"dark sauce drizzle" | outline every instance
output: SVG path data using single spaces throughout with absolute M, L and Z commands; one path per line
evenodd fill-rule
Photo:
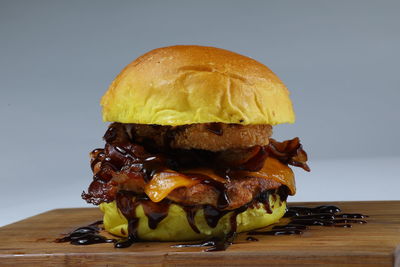
M 233 242 L 237 235 L 237 215 L 245 211 L 250 207 L 252 207 L 257 203 L 262 203 L 266 208 L 267 213 L 272 213 L 269 204 L 269 195 L 273 192 L 278 194 L 282 196 L 281 202 L 282 201 L 286 200 L 288 192 L 286 187 L 282 186 L 277 190 L 271 190 L 265 191 L 260 194 L 251 202 L 237 209 L 230 211 L 220 210 L 214 207 L 207 205 L 203 206 L 205 219 L 208 225 L 213 228 L 217 226 L 218 222 L 223 216 L 229 212 L 232 212 L 229 223 L 230 223 L 230 231 L 226 235 L 221 238 L 214 238 L 199 242 L 194 243 L 182 244 L 172 246 L 178 248 L 191 247 L 210 247 L 203 251 L 209 252 L 214 251 L 222 251 L 227 249 Z
M 225 185 L 226 184 L 218 181 L 217 181 L 206 175 L 200 174 L 196 174 L 186 173 L 185 175 L 191 179 L 200 180 L 202 184 L 210 185 L 211 186 L 218 192 L 217 209 L 224 209 L 228 206 L 229 206 L 230 202 Z M 212 227 L 211 224 L 210 227 Z
M 159 223 L 168 215 L 168 209 L 171 202 L 165 201 L 158 205 L 152 202 L 146 196 L 137 196 L 128 191 L 120 191 L 117 196 L 117 206 L 128 220 L 128 237 L 123 239 L 109 239 L 99 234 L 100 230 L 99 226 L 103 221 L 98 221 L 87 226 L 78 228 L 62 238 L 56 239 L 55 242 L 69 242 L 74 245 L 87 245 L 101 243 L 114 243 L 115 248 L 126 248 L 137 242 L 141 242 L 137 234 L 138 220 L 135 213 L 137 205 L 142 205 L 145 213 L 148 219 L 149 228 L 155 229 Z M 288 223 L 282 225 L 278 224 L 269 228 L 269 230 L 249 231 L 247 235 L 300 235 L 311 226 L 326 226 L 347 228 L 351 228 L 353 224 L 363 224 L 368 223 L 364 220 L 360 220 L 369 216 L 357 213 L 339 213 L 342 211 L 338 207 L 325 205 L 313 208 L 305 207 L 289 207 L 284 217 L 291 219 Z M 252 202 L 233 211 L 230 220 L 230 231 L 223 238 L 213 238 L 194 243 L 179 244 L 172 246 L 176 248 L 197 247 L 207 247 L 206 252 L 226 250 L 234 241 L 237 235 L 236 231 L 237 223 L 236 219 L 238 214 L 242 213 L 254 204 Z M 210 227 L 216 227 L 219 221 L 228 211 L 219 210 L 211 206 L 188 206 L 184 207 L 189 223 L 194 231 L 200 233 L 194 222 L 194 217 L 198 209 L 203 208 L 206 221 Z M 270 192 L 263 192 L 254 200 L 258 203 L 262 202 Z M 250 236 L 245 239 L 248 241 L 258 241 L 256 237 Z
M 86 245 L 102 243 L 115 243 L 117 239 L 109 239 L 99 234 L 100 230 L 99 225 L 103 223 L 102 221 L 98 221 L 86 226 L 77 228 L 63 237 L 55 240 L 55 242 L 60 243 L 65 242 L 69 242 L 74 245 Z
M 289 223 L 282 225 L 276 225 L 266 231 L 251 231 L 246 234 L 251 235 L 300 235 L 311 226 L 330 226 L 347 228 L 351 228 L 353 224 L 363 224 L 368 223 L 364 220 L 358 220 L 369 216 L 361 214 L 339 213 L 341 210 L 335 206 L 324 205 L 313 208 L 303 207 L 289 207 L 284 217 L 289 217 L 290 219 Z M 173 246 L 178 248 L 191 247 L 211 247 L 204 251 L 217 251 L 224 250 L 232 244 L 236 234 L 236 215 L 248 208 L 248 204 L 234 212 L 231 218 L 231 230 L 223 239 L 211 239 L 200 242 L 189 244 L 181 244 Z M 267 198 L 269 192 L 265 192 L 258 197 L 259 201 Z M 248 241 L 258 241 L 258 239 L 250 236 L 245 239 Z
M 289 223 L 284 225 L 277 225 L 266 231 L 252 231 L 248 232 L 248 235 L 287 235 L 302 234 L 304 230 L 308 229 L 309 226 L 329 226 L 347 228 L 351 228 L 353 224 L 363 224 L 368 223 L 364 220 L 359 220 L 369 216 L 356 213 L 338 213 L 341 212 L 340 207 L 324 205 L 313 208 L 305 207 L 289 207 L 284 217 L 290 218 Z
M 246 241 L 259 241 L 257 238 L 250 236 L 249 235 L 246 239 Z
M 166 217 L 167 217 L 170 204 L 170 202 L 166 199 L 158 203 L 154 203 L 146 196 L 136 196 L 133 192 L 127 191 L 121 191 L 117 193 L 116 199 L 117 207 L 128 220 L 128 237 L 124 239 L 118 241 L 115 245 L 116 248 L 123 248 L 128 247 L 137 242 L 141 241 L 137 233 L 137 229 L 139 220 L 136 216 L 136 206 L 142 205 L 145 214 L 148 219 L 148 225 L 150 229 L 156 229 L 158 224 Z

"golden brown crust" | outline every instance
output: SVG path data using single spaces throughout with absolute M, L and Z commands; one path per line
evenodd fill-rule
M 218 48 L 192 45 L 177 45 L 175 46 L 165 47 L 152 50 L 141 56 L 131 63 L 131 67 L 142 68 L 147 68 L 156 67 L 161 64 L 163 68 L 157 69 L 157 75 L 166 76 L 170 74 L 174 74 L 177 69 L 183 71 L 210 72 L 220 72 L 234 79 L 238 79 L 246 83 L 249 82 L 249 78 L 257 77 L 259 78 L 268 79 L 273 83 L 282 83 L 278 77 L 266 66 L 251 58 L 223 49 Z M 153 70 L 147 69 L 147 74 L 151 75 L 155 74 Z
M 272 134 L 272 127 L 269 125 L 250 125 L 228 124 L 218 124 L 217 132 L 213 131 L 212 125 L 206 124 L 197 124 L 178 126 L 174 127 L 168 126 L 157 126 L 138 124 L 130 124 L 126 126 L 136 141 L 142 141 L 145 139 L 149 139 L 157 145 L 161 147 L 166 146 L 173 148 L 188 149 L 200 149 L 212 151 L 220 151 L 230 149 L 237 149 L 250 147 L 258 145 L 263 146 L 269 144 L 269 138 Z
M 223 150 L 245 148 L 259 145 L 263 146 L 268 144 L 269 138 L 272 134 L 272 127 L 269 125 L 245 125 L 247 126 L 238 125 L 220 124 L 221 134 L 219 135 L 207 130 L 207 126 L 203 124 L 196 124 L 191 127 L 189 127 L 179 132 L 172 143 L 172 147 L 176 148 L 191 149 L 191 148 L 208 150 L 213 151 L 219 151 Z
M 250 58 L 220 48 L 197 46 L 172 46 L 153 50 L 140 57 L 127 66 L 116 78 L 102 99 L 103 113 L 103 120 L 127 123 L 171 125 L 178 125 L 215 122 L 245 124 L 271 124 L 290 123 L 294 122 L 294 115 L 288 91 L 278 77 L 266 66 Z

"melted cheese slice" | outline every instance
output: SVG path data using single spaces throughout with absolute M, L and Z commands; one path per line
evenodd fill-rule
M 170 170 L 157 173 L 153 176 L 151 181 L 145 186 L 145 192 L 150 199 L 154 202 L 159 202 L 165 198 L 170 192 L 177 188 L 182 187 L 190 187 L 200 182 L 196 180 L 191 179 L 184 175 L 180 173 Z
M 205 175 L 212 179 L 223 183 L 227 181 L 226 179 L 215 174 L 211 169 L 200 168 L 185 171 L 181 173 L 176 172 L 172 170 L 166 170 L 155 174 L 150 182 L 146 184 L 144 191 L 153 202 L 160 202 L 171 192 L 175 189 L 181 187 L 190 187 L 200 182 L 200 179 L 194 179 L 187 176 L 193 177 L 197 174 L 201 175 Z M 294 176 L 292 169 L 275 158 L 268 157 L 265 162 L 263 167 L 260 171 L 254 172 L 241 171 L 238 175 L 245 177 L 261 178 L 274 180 L 288 187 L 290 195 L 294 195 L 296 191 Z
M 253 177 L 258 178 L 271 179 L 276 181 L 288 187 L 290 195 L 294 195 L 296 192 L 296 188 L 295 183 L 294 174 L 291 168 L 284 164 L 283 164 L 278 160 L 269 156 L 265 161 L 263 168 L 257 172 L 243 172 L 243 175 L 247 177 Z

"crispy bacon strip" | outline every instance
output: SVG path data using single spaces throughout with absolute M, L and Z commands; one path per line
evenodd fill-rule
M 267 147 L 268 155 L 277 159 L 283 163 L 302 168 L 306 171 L 310 172 L 310 169 L 306 162 L 308 158 L 307 153 L 303 150 L 302 146 L 298 137 L 283 142 L 279 142 L 271 138 L 268 146 Z

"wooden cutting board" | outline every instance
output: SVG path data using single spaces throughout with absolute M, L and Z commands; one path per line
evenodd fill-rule
M 154 242 L 138 243 L 128 248 L 122 249 L 115 249 L 112 244 L 99 244 L 84 246 L 75 246 L 68 243 L 53 243 L 54 239 L 80 226 L 84 226 L 102 218 L 99 210 L 95 208 L 61 209 L 53 210 L 4 227 L 0 228 L 0 266 L 120 266 L 125 265 L 136 266 L 242 266 L 246 265 L 291 266 L 400 266 L 400 201 L 381 201 L 379 202 L 344 202 L 322 203 L 290 203 L 291 205 L 314 206 L 325 204 L 331 204 L 339 206 L 345 213 L 361 213 L 369 215 L 367 225 L 356 224 L 351 228 L 344 228 L 313 226 L 302 235 L 296 236 L 257 236 L 259 242 L 245 241 L 246 235 L 242 233 L 233 245 L 225 251 L 215 252 L 202 252 L 202 248 L 172 248 L 173 243 Z

